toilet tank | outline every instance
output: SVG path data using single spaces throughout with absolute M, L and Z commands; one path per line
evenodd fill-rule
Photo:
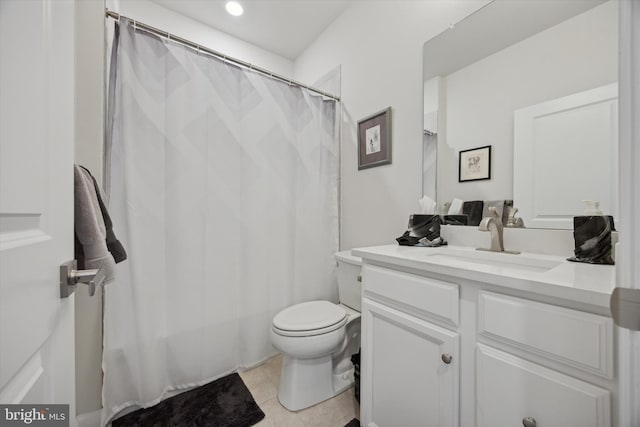
M 360 312 L 361 310 L 361 301 L 362 285 L 360 279 L 362 261 L 360 257 L 352 256 L 350 250 L 336 253 L 335 256 L 338 265 L 337 272 L 338 290 L 340 303 Z

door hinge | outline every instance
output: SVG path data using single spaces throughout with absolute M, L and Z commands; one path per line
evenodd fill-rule
M 635 331 L 640 331 L 640 289 L 616 287 L 611 296 L 610 303 L 610 307 L 613 319 L 617 326 Z

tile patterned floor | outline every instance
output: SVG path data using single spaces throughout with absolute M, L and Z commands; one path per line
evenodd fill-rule
M 240 375 L 258 404 L 265 414 L 265 418 L 255 426 L 260 427 L 343 427 L 354 417 L 359 418 L 359 406 L 354 397 L 353 387 L 333 398 L 307 409 L 296 412 L 290 412 L 280 405 L 277 398 L 277 393 L 282 360 L 280 355 L 269 360 L 265 363 L 253 369 L 240 373 Z

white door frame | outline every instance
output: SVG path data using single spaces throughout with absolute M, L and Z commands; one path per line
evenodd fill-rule
M 640 0 L 619 0 L 619 17 L 620 22 L 619 43 L 620 52 L 619 69 L 619 174 L 620 240 L 617 255 L 617 286 L 631 288 L 640 288 L 640 224 L 637 219 L 640 211 L 640 119 L 640 60 Z M 619 427 L 640 426 L 640 360 L 640 332 L 633 332 L 627 329 L 618 328 L 618 359 L 619 397 L 618 401 Z

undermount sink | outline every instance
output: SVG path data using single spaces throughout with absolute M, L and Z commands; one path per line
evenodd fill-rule
M 429 260 L 451 264 L 457 264 L 462 267 L 461 263 L 503 268 L 532 272 L 546 272 L 560 265 L 563 261 L 558 257 L 553 257 L 541 255 L 525 254 L 515 254 L 496 252 L 489 252 L 470 249 L 465 249 L 443 248 L 443 249 L 429 256 Z

